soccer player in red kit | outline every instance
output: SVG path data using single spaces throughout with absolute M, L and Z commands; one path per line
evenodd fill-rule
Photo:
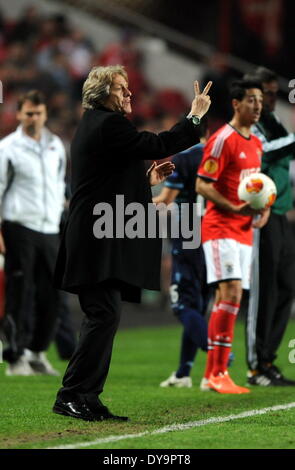
M 208 200 L 207 208 L 202 225 L 202 238 L 207 270 L 207 283 L 216 285 L 215 301 L 209 322 L 208 341 L 208 355 L 205 373 L 202 383 L 202 389 L 213 389 L 220 393 L 248 393 L 249 389 L 236 385 L 229 376 L 227 366 L 233 338 L 235 320 L 239 311 L 243 288 L 249 289 L 250 268 L 252 249 L 252 227 L 262 227 L 267 221 L 270 210 L 256 211 L 250 208 L 249 203 L 241 203 L 237 194 L 238 185 L 245 176 L 260 171 L 262 148 L 260 140 L 250 132 L 251 125 L 259 120 L 263 97 L 260 83 L 243 80 L 232 83 L 231 96 L 234 113 L 232 120 L 212 135 L 205 146 L 203 159 L 198 171 L 197 192 L 201 194 Z M 256 218 L 253 222 L 253 215 L 261 214 Z

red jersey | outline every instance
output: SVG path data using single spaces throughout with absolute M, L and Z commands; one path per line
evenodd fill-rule
M 216 190 L 233 203 L 239 205 L 241 202 L 238 197 L 237 192 L 240 181 L 251 173 L 260 172 L 262 149 L 262 143 L 255 135 L 251 134 L 249 138 L 243 136 L 230 125 L 226 124 L 211 136 L 204 149 L 203 158 L 198 170 L 198 176 L 214 181 Z M 209 240 L 225 238 L 230 238 L 244 244 L 251 245 L 253 240 L 252 220 L 252 216 L 245 216 L 221 209 L 217 205 L 208 200 L 206 212 L 203 218 L 202 227 L 202 239 L 203 243 Z

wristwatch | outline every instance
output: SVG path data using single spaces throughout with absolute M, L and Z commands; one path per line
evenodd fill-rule
M 194 125 L 199 125 L 201 121 L 200 117 L 196 115 L 192 115 L 191 118 L 190 118 Z

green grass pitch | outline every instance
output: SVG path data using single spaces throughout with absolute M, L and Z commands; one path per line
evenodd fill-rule
M 262 415 L 178 431 L 155 434 L 148 433 L 163 427 L 216 417 L 238 414 L 246 411 L 295 402 L 294 387 L 252 387 L 249 395 L 221 395 L 214 392 L 200 392 L 199 385 L 205 362 L 205 353 L 199 352 L 192 372 L 193 389 L 161 389 L 158 384 L 177 368 L 181 326 L 130 329 L 119 331 L 115 342 L 113 358 L 110 373 L 102 398 L 112 412 L 130 416 L 130 421 L 126 423 L 107 422 L 90 423 L 54 414 L 50 411 L 62 378 L 40 376 L 30 377 L 5 377 L 5 364 L 0 364 L 0 406 L 1 412 L 0 449 L 40 449 L 92 441 L 113 436 L 127 435 L 148 432 L 145 436 L 98 444 L 85 448 L 110 449 L 290 449 L 295 449 L 295 409 L 272 411 Z M 238 384 L 244 385 L 246 371 L 244 337 L 244 326 L 240 321 L 236 327 L 234 345 L 235 361 L 231 369 L 231 375 Z M 289 341 L 295 338 L 295 322 L 291 321 L 279 352 L 278 364 L 287 377 L 295 378 L 295 364 L 289 362 Z M 62 374 L 67 364 L 59 360 L 53 347 L 48 354 L 53 364 Z

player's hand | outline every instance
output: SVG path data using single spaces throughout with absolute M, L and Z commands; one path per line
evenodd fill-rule
M 152 165 L 148 170 L 147 172 L 147 176 L 149 179 L 151 187 L 152 186 L 162 183 L 168 176 L 170 176 L 175 168 L 175 166 L 172 162 L 168 161 L 158 165 L 155 161 Z
M 208 94 L 212 84 L 212 81 L 209 81 L 201 94 L 198 81 L 194 81 L 194 88 L 195 96 L 192 102 L 190 114 L 192 115 L 196 115 L 200 118 L 202 118 L 207 112 L 211 104 L 210 96 Z
M 263 211 L 262 209 L 257 210 L 252 208 L 251 207 L 249 202 L 246 202 L 239 205 L 232 205 L 232 212 L 236 213 L 237 214 L 249 216 L 261 215 Z
M 267 208 L 263 210 L 260 216 L 254 219 L 253 220 L 252 224 L 253 228 L 256 228 L 261 229 L 268 221 L 270 214 L 271 211 L 270 208 Z
M 4 255 L 6 251 L 4 240 L 2 235 L 0 231 L 0 253 Z

